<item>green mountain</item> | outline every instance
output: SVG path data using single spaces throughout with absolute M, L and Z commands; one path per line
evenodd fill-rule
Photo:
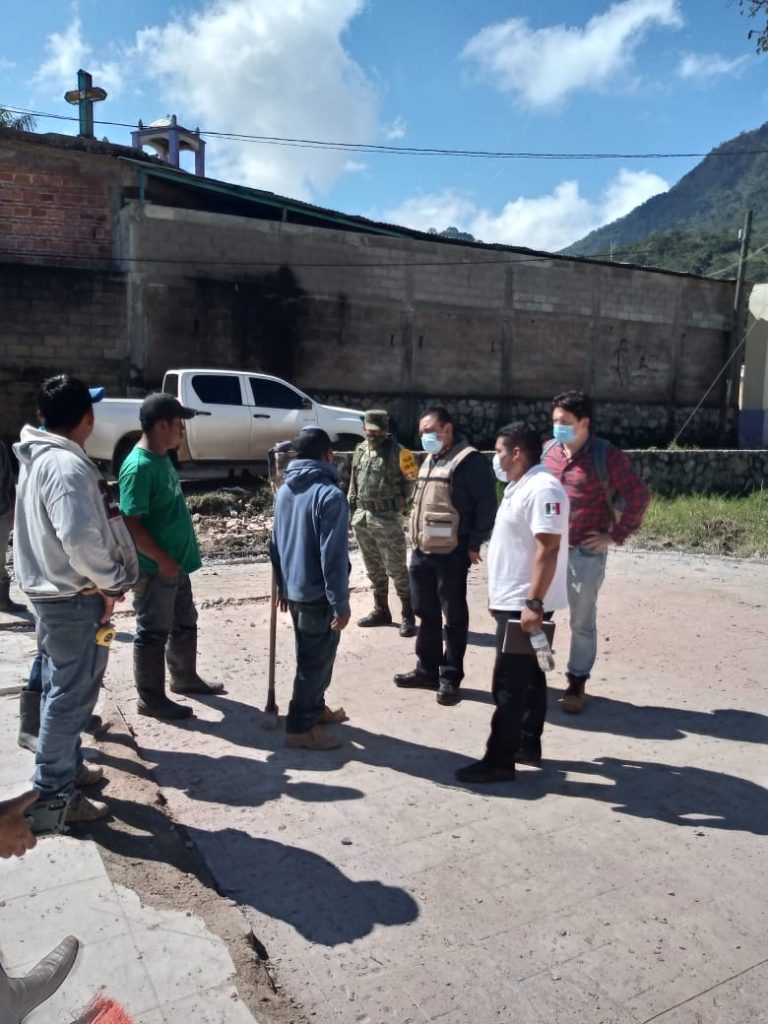
M 625 216 L 593 232 L 563 251 L 570 255 L 610 257 L 619 261 L 696 273 L 735 277 L 739 248 L 738 235 L 748 208 L 753 211 L 750 254 L 768 242 L 768 126 L 767 122 L 759 129 L 741 134 L 716 148 L 666 193 L 651 198 Z M 753 256 L 747 264 L 747 278 L 754 281 L 768 281 L 768 254 L 768 250 Z

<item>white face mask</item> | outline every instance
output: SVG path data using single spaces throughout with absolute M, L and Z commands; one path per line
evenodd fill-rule
M 498 452 L 496 452 L 493 457 L 492 464 L 493 471 L 498 480 L 507 484 L 508 480 L 507 473 L 502 469 L 500 456 Z

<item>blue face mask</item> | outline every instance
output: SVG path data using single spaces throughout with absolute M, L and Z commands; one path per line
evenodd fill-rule
M 498 480 L 504 483 L 508 483 L 508 477 L 506 472 L 502 469 L 499 454 L 495 453 L 493 457 L 492 464 L 493 471 Z
M 421 444 L 424 451 L 430 454 L 437 454 L 442 450 L 443 444 L 436 432 L 429 432 L 421 434 Z
M 576 439 L 576 434 L 574 426 L 569 424 L 555 424 L 553 427 L 553 437 L 555 441 L 561 444 L 572 444 Z

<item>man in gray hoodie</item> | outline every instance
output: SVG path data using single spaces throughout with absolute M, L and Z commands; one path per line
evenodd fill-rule
M 15 518 L 15 564 L 21 588 L 32 601 L 36 621 L 38 644 L 43 656 L 43 693 L 34 782 L 42 803 L 62 798 L 68 802 L 67 821 L 92 821 L 109 813 L 105 803 L 87 799 L 77 787 L 100 781 L 102 771 L 83 764 L 80 736 L 94 708 L 107 663 L 111 631 L 106 629 L 115 602 L 138 578 L 138 562 L 135 547 L 96 467 L 85 454 L 84 445 L 94 426 L 92 394 L 82 382 L 65 374 L 45 380 L 38 395 L 38 415 L 44 431 L 26 425 L 14 449 L 20 465 Z
M 348 538 L 349 505 L 340 487 L 330 439 L 325 431 L 313 427 L 304 429 L 292 442 L 296 457 L 285 470 L 283 484 L 277 492 L 273 530 L 270 542 L 270 556 L 276 576 L 280 609 L 291 613 L 295 632 L 297 667 L 286 725 L 286 746 L 325 750 L 340 746 L 342 742 L 338 736 L 322 731 L 319 726 L 345 721 L 343 709 L 331 710 L 325 703 L 325 693 L 330 683 L 341 631 L 347 626 L 350 616 Z

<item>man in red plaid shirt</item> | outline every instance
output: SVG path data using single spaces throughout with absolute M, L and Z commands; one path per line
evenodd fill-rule
M 639 527 L 650 500 L 650 492 L 646 484 L 637 477 L 627 456 L 619 449 L 591 433 L 592 400 L 581 391 L 568 390 L 553 398 L 553 442 L 542 455 L 542 464 L 560 480 L 570 500 L 568 587 L 571 640 L 566 676 L 568 685 L 562 700 L 562 709 L 569 713 L 581 713 L 585 704 L 585 686 L 597 657 L 597 596 L 604 578 L 608 546 L 621 543 Z

